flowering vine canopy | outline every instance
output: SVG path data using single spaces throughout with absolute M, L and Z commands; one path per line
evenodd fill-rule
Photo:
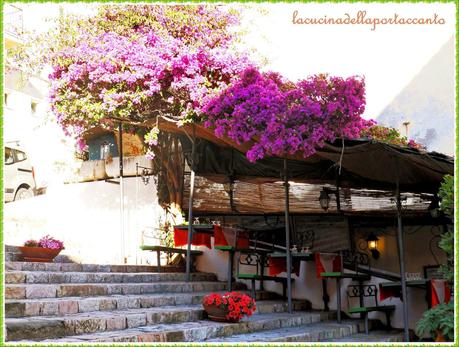
M 315 149 L 336 138 L 356 138 L 364 134 L 376 137 L 388 133 L 379 129 L 370 130 L 375 122 L 360 118 L 365 108 L 365 81 L 357 76 L 345 78 L 322 75 L 315 75 L 294 83 L 273 72 L 261 73 L 249 59 L 246 53 L 235 50 L 236 35 L 233 27 L 238 24 L 238 16 L 223 6 L 203 5 L 195 6 L 177 5 L 123 5 L 119 6 L 102 6 L 98 15 L 84 22 L 73 23 L 58 33 L 59 45 L 51 50 L 48 60 L 53 70 L 49 77 L 51 82 L 51 107 L 65 133 L 81 137 L 84 131 L 96 125 L 103 125 L 110 129 L 118 119 L 140 123 L 160 117 L 175 121 L 178 126 L 187 122 L 198 122 L 213 128 L 217 136 L 226 136 L 238 143 L 250 142 L 251 146 L 246 155 L 252 162 L 267 156 L 283 156 L 299 152 L 306 157 L 314 154 Z M 159 128 L 153 127 L 145 136 L 147 154 L 153 157 L 158 142 Z M 79 141 L 82 150 L 85 142 Z
M 96 125 L 103 124 L 110 128 L 114 119 L 128 119 L 134 121 L 143 121 L 159 116 L 168 117 L 176 121 L 189 121 L 209 99 L 220 91 L 248 65 L 247 56 L 232 49 L 233 37 L 227 28 L 237 23 L 237 16 L 216 6 L 200 6 L 130 5 L 103 7 L 99 15 L 87 22 L 71 23 L 75 30 L 57 34 L 62 47 L 53 52 L 48 59 L 53 69 L 49 77 L 51 81 L 51 107 L 59 123 L 67 134 L 81 135 L 84 130 Z
M 295 83 L 283 80 L 280 75 L 273 73 L 263 74 L 250 67 L 244 72 L 239 80 L 220 95 L 206 104 L 204 111 L 207 117 L 204 126 L 215 127 L 216 136 L 226 135 L 238 143 L 243 143 L 255 138 L 256 141 L 247 153 L 248 160 L 252 161 L 273 155 L 280 156 L 302 152 L 305 157 L 314 154 L 316 146 L 324 146 L 325 141 L 331 141 L 338 137 L 354 138 L 359 136 L 362 129 L 368 127 L 371 123 L 361 118 L 365 104 L 365 96 L 364 81 L 357 77 L 344 78 L 321 75 L 313 76 Z

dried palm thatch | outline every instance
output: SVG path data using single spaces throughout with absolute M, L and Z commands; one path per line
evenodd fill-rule
M 264 179 L 242 178 L 234 182 L 232 194 L 233 198 L 231 203 L 229 185 L 226 177 L 217 175 L 210 176 L 197 176 L 195 181 L 194 206 L 194 212 L 232 214 L 230 213 L 257 214 L 284 213 L 284 188 L 283 183 L 277 179 Z M 361 212 L 395 212 L 395 205 L 393 198 L 393 192 L 344 188 L 340 192 L 341 211 L 350 213 Z M 307 183 L 299 181 L 290 182 L 290 212 L 300 214 L 319 214 L 326 213 L 320 206 L 318 198 L 324 185 Z M 425 199 L 419 194 L 407 193 L 403 194 L 405 210 L 413 212 L 426 212 L 430 201 Z M 185 175 L 184 192 L 183 201 L 188 201 L 189 193 L 189 175 Z M 336 196 L 331 195 L 329 211 L 336 211 Z

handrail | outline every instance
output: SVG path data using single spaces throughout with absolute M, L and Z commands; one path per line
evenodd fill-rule
M 376 270 L 373 268 L 370 269 L 366 267 L 360 266 L 358 268 L 358 272 L 364 273 L 376 277 L 385 279 L 391 281 L 400 281 L 402 277 L 395 275 L 389 274 L 389 273 Z M 344 264 L 344 268 L 350 270 L 355 270 L 355 268 L 354 267 L 347 264 Z

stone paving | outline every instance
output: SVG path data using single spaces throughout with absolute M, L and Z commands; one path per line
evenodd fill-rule
M 258 314 L 245 319 L 238 323 L 220 323 L 205 320 L 178 324 L 159 324 L 144 326 L 132 329 L 77 336 L 72 336 L 68 338 L 58 339 L 52 341 L 57 343 L 90 341 L 97 342 L 176 342 L 183 341 L 187 342 L 198 341 L 204 341 L 211 338 L 226 336 L 257 331 L 284 328 L 308 324 L 328 318 L 328 315 L 321 312 L 303 312 L 294 314 L 282 313 Z M 48 339 L 42 342 L 50 342 Z
M 99 272 L 58 272 L 36 271 L 10 271 L 5 273 L 5 283 L 10 284 L 20 284 L 24 283 L 37 284 L 41 283 L 45 284 L 76 283 L 128 283 L 182 281 L 185 280 L 185 273 L 135 273 L 129 274 L 121 273 Z M 191 277 L 191 281 L 217 281 L 215 274 L 199 273 L 193 273 Z
M 124 295 L 129 294 L 144 294 L 148 293 L 181 292 L 218 291 L 226 289 L 226 283 L 220 282 L 203 281 L 197 282 L 189 282 L 178 281 L 174 282 L 132 283 L 93 283 L 69 284 L 65 283 L 61 284 L 7 284 L 5 287 L 5 299 L 30 299 L 49 298 L 73 296 L 95 296 L 120 294 Z
M 360 320 L 352 320 L 339 324 L 333 323 L 335 312 L 310 311 L 311 304 L 306 301 L 294 301 L 294 314 L 287 314 L 287 303 L 272 292 L 257 292 L 257 311 L 253 316 L 236 323 L 223 323 L 208 321 L 201 305 L 202 297 L 210 292 L 225 292 L 226 282 L 218 282 L 214 274 L 194 273 L 191 282 L 184 282 L 184 273 L 154 273 L 155 267 L 142 266 L 11 262 L 5 263 L 5 320 L 7 340 L 29 344 L 36 342 L 50 343 L 143 342 L 191 342 L 195 341 L 224 342 L 289 342 L 340 341 L 347 338 L 351 341 L 366 341 L 359 333 L 362 329 Z M 392 336 L 376 335 L 370 341 L 397 340 Z
M 403 331 L 399 330 L 374 330 L 369 332 L 369 334 L 360 333 L 352 335 L 339 338 L 331 339 L 327 339 L 323 340 L 324 342 L 345 343 L 353 343 L 351 342 L 360 343 L 367 343 L 388 342 L 386 343 L 393 342 L 404 342 L 404 335 Z
M 8 261 L 5 264 L 5 271 L 37 271 L 60 272 L 102 272 L 119 273 L 148 272 L 156 272 L 157 270 L 156 266 L 144 265 L 111 265 L 89 264 L 65 263 L 48 263 Z M 164 268 L 170 272 L 170 268 L 169 266 Z

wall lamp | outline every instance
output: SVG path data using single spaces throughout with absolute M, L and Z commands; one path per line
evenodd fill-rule
M 374 259 L 378 259 L 380 257 L 380 253 L 377 248 L 378 248 L 378 244 L 379 238 L 372 232 L 367 236 L 366 240 L 367 244 L 372 256 Z

